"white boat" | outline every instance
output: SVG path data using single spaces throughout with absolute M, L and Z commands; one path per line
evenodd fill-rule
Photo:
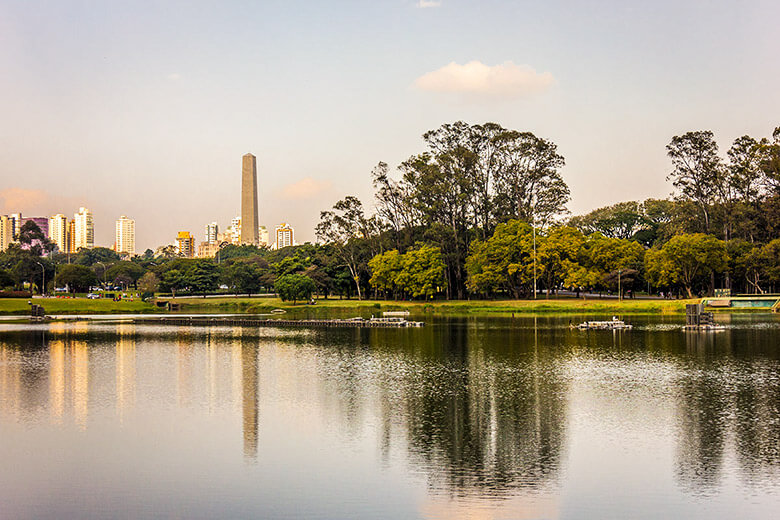
M 613 316 L 612 320 L 606 321 L 586 321 L 576 326 L 577 329 L 582 330 L 630 330 L 634 327 L 630 324 L 626 324 L 624 321 L 620 320 Z

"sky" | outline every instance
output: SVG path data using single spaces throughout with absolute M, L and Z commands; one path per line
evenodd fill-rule
M 776 31 L 780 2 L 765 0 L 588 1 L 418 0 L 201 2 L 197 1 L 0 1 L 0 214 L 22 211 L 25 216 L 72 214 L 82 205 L 94 210 L 96 245 L 113 246 L 115 220 L 122 214 L 135 219 L 138 251 L 173 242 L 177 231 L 189 230 L 201 241 L 206 223 L 217 221 L 223 230 L 240 211 L 241 156 L 249 151 L 258 157 L 260 222 L 270 229 L 284 221 L 295 227 L 297 242 L 312 240 L 320 213 L 348 194 L 373 207 L 370 171 L 380 160 L 394 166 L 424 149 L 422 133 L 459 119 L 473 124 L 491 121 L 554 141 L 567 162 L 561 173 L 571 189 L 570 212 L 577 215 L 619 201 L 669 196 L 673 187 L 665 180 L 671 166 L 664 150 L 671 137 L 692 130 L 713 130 L 723 153 L 740 135 L 769 136 L 780 123 L 780 32 Z

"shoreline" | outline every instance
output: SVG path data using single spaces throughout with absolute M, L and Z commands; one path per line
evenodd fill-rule
M 226 298 L 181 297 L 173 300 L 180 305 L 180 311 L 167 312 L 148 302 L 75 299 L 37 298 L 33 302 L 43 306 L 47 315 L 114 314 L 163 314 L 174 315 L 182 313 L 217 314 L 256 314 L 267 313 L 274 309 L 283 309 L 292 314 L 317 315 L 354 313 L 377 314 L 386 311 L 407 310 L 416 315 L 468 315 L 599 314 L 684 314 L 686 304 L 699 303 L 700 299 L 669 300 L 639 299 L 618 301 L 614 299 L 576 299 L 572 298 L 525 300 L 464 300 L 419 302 L 415 301 L 319 299 L 314 306 L 301 303 L 283 302 L 277 298 L 262 297 Z M 0 316 L 29 316 L 28 299 L 0 299 Z M 710 310 L 719 313 L 765 312 L 769 309 L 722 308 Z

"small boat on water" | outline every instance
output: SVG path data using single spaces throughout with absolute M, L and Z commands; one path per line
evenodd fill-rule
M 572 325 L 572 328 L 576 328 L 580 330 L 630 330 L 634 327 L 630 324 L 627 324 L 623 321 L 614 316 L 613 316 L 612 320 L 606 321 L 586 321 L 576 326 L 576 327 Z

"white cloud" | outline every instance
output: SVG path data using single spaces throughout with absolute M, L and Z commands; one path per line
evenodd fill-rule
M 171 73 L 167 75 L 167 79 L 175 81 L 180 79 L 181 77 L 182 76 L 178 73 Z
M 528 65 L 516 65 L 511 60 L 494 66 L 489 66 L 477 61 L 472 61 L 462 65 L 452 62 L 441 68 L 423 75 L 414 82 L 416 88 L 427 91 L 508 98 L 520 97 L 544 91 L 554 83 L 554 79 L 551 73 L 547 72 L 539 73 Z
M 281 191 L 281 198 L 289 200 L 302 200 L 311 199 L 325 192 L 331 188 L 332 184 L 330 181 L 322 181 L 307 177 L 295 182 L 284 186 Z
M 429 8 L 440 7 L 443 3 L 439 0 L 419 0 L 416 4 L 417 9 L 418 8 Z

